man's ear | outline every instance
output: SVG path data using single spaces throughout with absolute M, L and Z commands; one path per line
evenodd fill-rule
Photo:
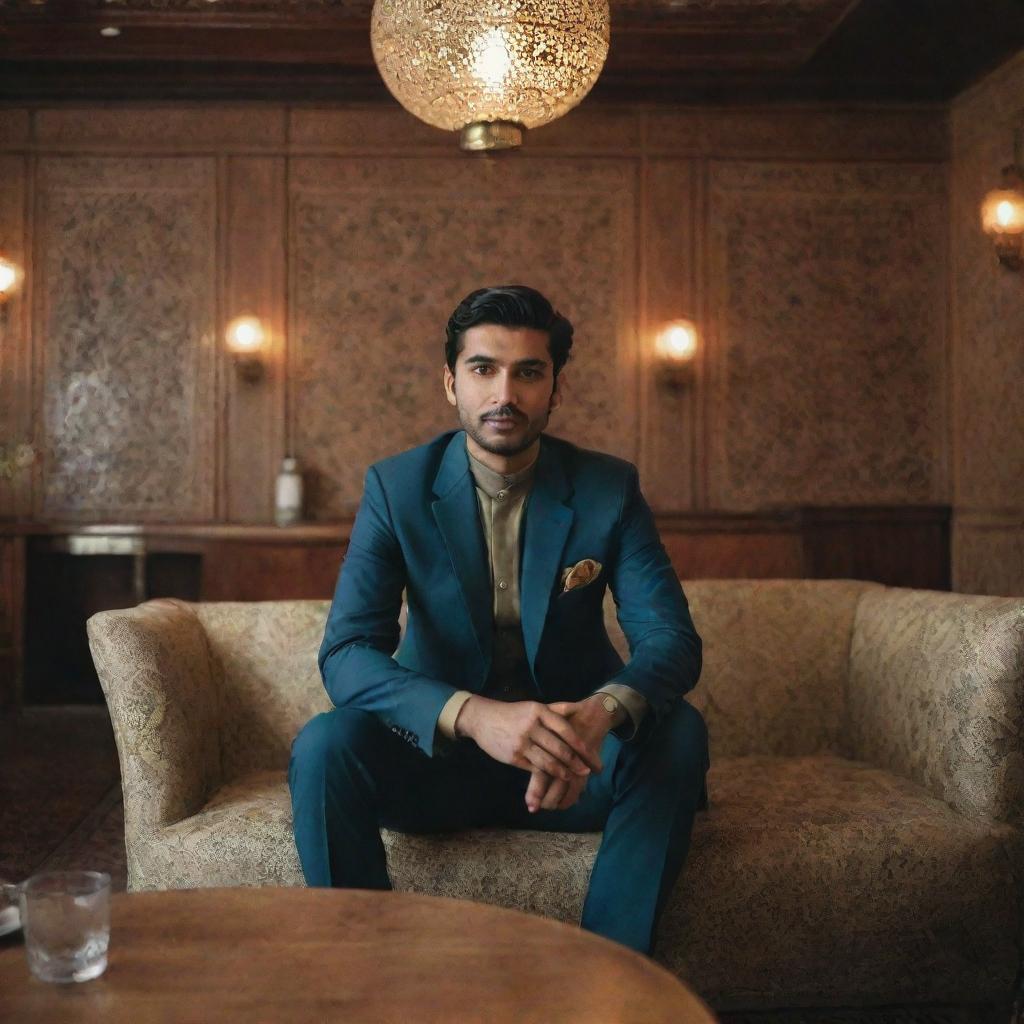
M 446 363 L 443 368 L 443 385 L 448 403 L 453 407 L 457 405 L 454 387 L 454 376 Z
M 561 405 L 563 400 L 564 394 L 565 382 L 564 373 L 561 371 L 556 379 L 549 403 L 549 412 L 553 411 Z

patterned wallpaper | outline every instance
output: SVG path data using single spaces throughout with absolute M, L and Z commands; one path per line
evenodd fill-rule
M 807 165 L 733 162 L 713 165 L 711 172 L 711 322 L 717 330 L 710 387 L 711 507 L 750 509 L 793 502 L 815 504 L 927 503 L 943 499 L 945 307 L 945 187 L 942 167 Z
M 214 327 L 214 167 L 209 159 L 125 159 L 55 158 L 45 160 L 39 170 L 38 243 L 42 256 L 36 283 L 43 357 L 41 427 L 45 440 L 41 504 L 43 514 L 56 517 L 137 517 L 144 520 L 209 518 L 213 514 L 212 431 L 215 416 L 212 347 Z
M 316 477 L 311 506 L 319 519 L 355 511 L 367 464 L 459 425 L 442 392 L 444 326 L 453 308 L 469 291 L 489 283 L 525 283 L 542 290 L 572 319 L 576 330 L 572 359 L 564 371 L 568 400 L 552 417 L 550 431 L 582 445 L 637 459 L 636 405 L 628 358 L 635 315 L 631 287 L 634 259 L 631 212 L 636 201 L 634 175 L 626 162 L 546 161 L 511 163 L 499 177 L 489 165 L 458 160 L 298 160 L 292 168 L 292 395 L 294 448 Z
M 945 169 L 944 114 L 933 110 L 742 112 L 588 107 L 537 133 L 520 154 L 473 160 L 399 111 L 360 108 L 184 107 L 2 111 L 0 149 L 21 168 L 0 208 L 0 237 L 18 236 L 30 265 L 24 331 L 8 331 L 0 351 L 0 387 L 35 396 L 28 420 L 45 453 L 30 487 L 0 492 L 0 513 L 76 519 L 258 519 L 265 514 L 277 451 L 257 460 L 248 448 L 285 435 L 309 472 L 309 517 L 327 520 L 355 510 L 367 464 L 455 425 L 440 383 L 444 321 L 459 298 L 484 282 L 521 281 L 544 289 L 576 323 L 578 346 L 566 373 L 567 401 L 551 421 L 554 433 L 640 462 L 646 490 L 659 510 L 744 510 L 775 503 L 925 503 L 946 500 Z M 238 296 L 260 306 L 287 336 L 275 341 L 265 401 L 248 401 L 216 339 Z M 695 315 L 705 328 L 694 390 L 669 397 L 653 383 L 651 341 L 662 319 Z M 236 219 L 256 209 L 266 224 L 287 224 L 283 269 L 276 235 L 265 253 Z
M 1005 270 L 996 260 L 991 243 L 980 229 L 979 208 L 986 191 L 999 186 L 1001 169 L 1013 160 L 1014 122 L 1024 114 L 1024 56 L 1020 54 L 963 96 L 953 105 L 952 206 L 954 388 L 955 400 L 954 524 L 953 567 L 954 588 L 970 592 L 1013 596 L 1024 595 L 1024 275 Z

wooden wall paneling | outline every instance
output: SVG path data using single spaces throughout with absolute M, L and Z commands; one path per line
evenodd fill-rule
M 648 448 L 645 485 L 650 502 L 661 512 L 681 511 L 696 506 L 695 474 L 697 469 L 696 430 L 699 399 L 703 392 L 702 369 L 705 338 L 701 335 L 692 385 L 680 391 L 667 389 L 657 383 L 654 345 L 658 332 L 671 320 L 687 317 L 702 327 L 697 240 L 697 214 L 700 198 L 699 163 L 682 159 L 656 159 L 645 162 L 644 271 L 645 296 L 642 335 L 644 382 L 642 403 L 646 416 L 645 443 Z
M 311 519 L 331 520 L 356 511 L 367 465 L 459 425 L 440 388 L 445 324 L 456 303 L 474 288 L 497 283 L 526 283 L 543 290 L 575 323 L 577 342 L 565 373 L 566 403 L 551 417 L 551 431 L 579 443 L 636 460 L 639 441 L 636 363 L 635 242 L 636 178 L 634 161 L 521 157 L 494 161 L 466 160 L 464 156 L 412 160 L 296 157 L 291 166 L 289 305 L 290 400 L 296 452 L 309 469 Z
M 920 161 L 943 162 L 948 158 L 949 148 L 946 107 L 940 105 L 884 106 L 838 110 L 805 106 L 799 109 L 769 108 L 658 108 L 650 110 L 647 153 L 652 156 L 673 155 L 719 159 L 786 159 L 806 161 Z
M 264 379 L 251 383 L 239 377 L 230 359 L 222 357 L 224 397 L 226 404 L 225 474 L 226 493 L 223 508 L 227 522 L 270 522 L 273 517 L 274 479 L 285 451 L 285 382 L 286 360 L 285 314 L 285 159 L 278 157 L 230 157 L 227 161 L 223 321 L 245 314 L 258 316 L 269 333 Z M 223 350 L 223 324 L 217 337 Z
M 29 231 L 26 214 L 30 192 L 30 157 L 24 154 L 0 155 L 0 250 L 26 271 L 21 287 L 6 303 L 0 304 L 0 444 L 18 444 L 34 442 L 32 396 L 32 352 L 29 313 L 32 283 L 28 241 Z M 20 471 L 10 480 L 0 477 L 0 518 L 25 517 L 31 512 L 33 482 L 38 469 L 34 466 Z
M 926 164 L 834 164 L 714 162 L 711 168 L 709 268 L 715 343 L 711 350 L 709 483 L 711 507 L 740 510 L 786 504 L 829 505 L 929 504 L 944 499 L 945 482 L 941 467 L 945 430 L 945 182 L 942 167 Z
M 682 579 L 766 578 L 802 578 L 803 556 L 801 536 L 794 530 L 752 526 L 744 531 L 726 527 L 718 532 L 712 528 L 702 531 L 680 530 L 666 524 L 661 529 L 661 537 L 675 569 Z
M 799 509 L 797 520 L 803 543 L 804 558 L 802 576 L 809 578 L 846 578 L 871 580 L 889 585 L 941 590 L 950 590 L 950 512 L 948 506 L 908 507 L 871 509 L 839 508 Z
M 211 519 L 214 513 L 216 288 L 216 180 L 214 159 L 197 157 L 82 157 L 42 157 L 37 198 L 35 319 L 44 357 L 36 371 L 46 450 L 38 515 L 51 518 L 155 521 Z
M 1013 161 L 1014 128 L 1021 115 L 1024 61 L 1022 52 L 957 99 L 952 106 L 951 202 L 953 414 L 954 588 L 962 592 L 1014 596 L 1024 595 L 1024 315 L 1024 279 L 998 263 L 990 239 L 980 230 L 979 207 L 987 191 L 998 186 L 1001 169 Z
M 954 514 L 952 553 L 955 591 L 966 593 L 1024 597 L 1024 514 L 1016 513 L 958 512 Z
M 202 563 L 201 601 L 227 600 L 244 601 L 298 599 L 330 599 L 333 595 L 344 551 L 348 540 L 342 543 L 301 544 L 219 541 L 206 543 Z
M 0 711 L 20 705 L 23 682 L 25 564 L 25 538 L 21 536 L 0 537 Z
M 31 142 L 32 127 L 30 110 L 20 108 L 0 109 L 0 152 L 15 150 L 24 150 Z
M 286 116 L 285 107 L 259 104 L 224 106 L 214 104 L 132 105 L 122 106 L 65 106 L 39 109 L 35 114 L 36 143 L 50 153 L 112 150 L 131 155 L 160 152 L 173 154 L 202 152 L 257 151 L 282 148 L 285 140 Z

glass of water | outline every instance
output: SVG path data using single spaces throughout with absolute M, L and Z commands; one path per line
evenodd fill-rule
M 17 887 L 29 966 L 33 974 L 41 980 L 51 982 L 81 982 L 99 977 L 106 968 L 110 929 L 110 875 L 104 872 L 88 871 L 54 871 L 36 874 Z

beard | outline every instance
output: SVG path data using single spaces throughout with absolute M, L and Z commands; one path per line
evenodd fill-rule
M 516 419 L 517 429 L 505 436 L 489 432 L 484 417 L 475 417 L 459 406 L 458 411 L 461 426 L 480 448 L 493 454 L 507 457 L 516 455 L 530 448 L 541 434 L 548 423 L 550 413 L 546 412 L 543 417 L 530 421 L 519 412 L 510 410 L 506 408 L 490 414 L 488 418 L 496 418 L 498 414 Z

